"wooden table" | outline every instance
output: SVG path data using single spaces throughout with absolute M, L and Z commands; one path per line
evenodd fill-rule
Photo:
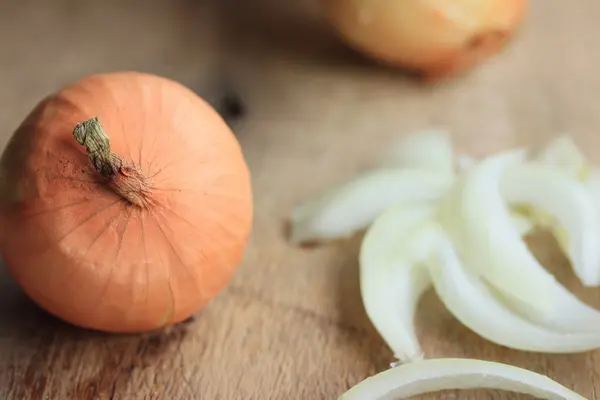
M 533 0 L 525 28 L 507 50 L 465 77 L 434 87 L 422 86 L 399 74 L 370 65 L 342 46 L 322 28 L 310 3 L 258 0 L 224 2 L 230 8 L 228 38 L 215 47 L 201 1 L 90 2 L 25 0 L 4 3 L 0 12 L 0 145 L 41 97 L 66 82 L 90 72 L 133 68 L 172 77 L 195 89 L 206 87 L 217 54 L 223 53 L 237 87 L 248 105 L 248 116 L 234 125 L 253 173 L 256 208 L 255 230 L 243 265 L 231 285 L 191 322 L 182 324 L 160 335 L 114 336 L 81 331 L 54 320 L 30 304 L 2 269 L 0 279 L 0 400 L 141 399 L 331 399 L 369 375 L 386 368 L 392 357 L 365 317 L 358 291 L 357 257 L 359 238 L 311 250 L 290 247 L 282 233 L 282 225 L 291 208 L 323 187 L 349 177 L 369 166 L 383 146 L 394 137 L 431 125 L 451 129 L 459 150 L 479 155 L 510 146 L 536 144 L 564 131 L 573 134 L 586 153 L 600 163 L 600 45 L 600 1 Z M 592 400 L 600 388 L 600 353 L 553 356 L 511 351 L 486 342 L 462 326 L 447 312 L 433 293 L 428 293 L 419 306 L 417 326 L 428 357 L 465 356 L 505 362 L 542 372 Z M 581 290 L 563 258 L 540 237 L 534 243 L 545 263 L 585 300 L 600 307 L 600 290 Z M 489 391 L 460 392 L 460 398 L 489 399 Z M 493 393 L 493 398 L 518 398 L 508 394 Z M 427 398 L 456 398 L 457 392 Z M 236 18 L 234 10 L 246 12 L 246 18 Z

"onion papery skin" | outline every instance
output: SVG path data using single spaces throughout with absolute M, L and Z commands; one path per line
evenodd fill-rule
M 1 255 L 9 271 L 28 296 L 46 311 L 74 325 L 100 331 L 130 333 L 150 331 L 185 320 L 208 304 L 229 282 L 243 258 L 251 230 L 253 209 L 250 175 L 238 142 L 221 117 L 203 100 L 179 83 L 157 76 L 135 72 L 118 72 L 88 76 L 67 86 L 40 102 L 13 134 L 0 159 L 0 214 L 2 218 Z M 122 158 L 125 164 L 141 173 L 148 181 L 147 203 L 142 208 L 132 204 L 109 188 L 104 178 L 91 164 L 85 149 L 73 136 L 74 126 L 97 115 L 110 139 L 111 150 Z
M 326 17 L 338 36 L 354 49 L 388 67 L 406 69 L 416 72 L 426 79 L 433 80 L 445 78 L 465 72 L 502 49 L 515 34 L 525 18 L 528 4 L 525 0 L 327 0 L 322 0 Z

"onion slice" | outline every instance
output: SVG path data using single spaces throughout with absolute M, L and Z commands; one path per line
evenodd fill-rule
M 600 239 L 600 227 L 596 220 L 596 210 L 591 197 L 583 184 L 555 168 L 540 164 L 528 163 L 514 168 L 509 168 L 502 179 L 501 190 L 503 199 L 510 203 L 526 204 L 537 210 L 541 210 L 551 217 L 556 222 L 551 225 L 556 237 L 562 242 L 568 256 L 578 277 L 585 286 L 597 286 L 600 282 L 600 252 L 596 249 Z
M 536 155 L 535 160 L 543 164 L 548 165 L 556 166 L 571 173 L 578 178 L 586 176 L 586 171 L 587 159 L 570 136 L 566 135 L 561 135 L 552 140 Z
M 393 207 L 381 215 L 367 231 L 363 240 L 360 253 L 360 285 L 363 304 L 369 318 L 378 332 L 394 353 L 395 357 L 401 362 L 406 362 L 422 359 L 423 355 L 414 327 L 414 315 L 421 295 L 432 285 L 427 268 L 421 264 L 428 256 L 436 244 L 439 234 L 432 222 L 435 215 L 433 206 L 407 206 L 401 205 Z
M 477 159 L 471 156 L 465 155 L 464 154 L 458 156 L 456 162 L 458 171 L 463 172 L 469 169 L 478 163 Z
M 512 217 L 516 228 L 519 233 L 523 236 L 530 234 L 534 229 L 536 225 L 532 219 L 528 207 L 526 213 L 518 210 L 512 209 L 511 210 Z M 466 155 L 459 155 L 456 161 L 458 173 L 462 173 L 477 164 L 478 160 L 476 158 Z
M 291 241 L 296 244 L 314 241 L 345 238 L 368 226 L 383 212 L 392 205 L 399 203 L 424 203 L 431 202 L 440 198 L 452 183 L 452 177 L 429 171 L 414 169 L 389 169 L 378 169 L 361 174 L 347 182 L 337 186 L 293 210 L 291 217 Z
M 447 309 L 465 326 L 485 339 L 497 344 L 517 350 L 546 353 L 569 353 L 584 352 L 595 349 L 600 348 L 600 333 L 576 333 L 572 334 L 556 332 L 534 324 L 520 317 L 507 308 L 482 281 L 465 269 L 451 242 L 447 238 L 441 240 L 428 265 L 435 290 Z
M 417 131 L 403 136 L 396 141 L 391 143 L 382 155 L 380 159 L 379 165 L 383 167 L 392 167 L 421 169 L 433 171 L 445 174 L 452 174 L 454 170 L 454 157 L 453 148 L 450 135 L 446 130 L 427 130 Z
M 509 210 L 501 196 L 500 183 L 502 175 L 508 167 L 523 160 L 525 153 L 521 150 L 504 152 L 487 158 L 465 173 L 449 193 L 448 197 L 440 207 L 440 219 L 459 251 L 467 268 L 483 277 L 492 285 L 502 293 L 504 297 L 526 316 L 532 317 L 550 327 L 564 331 L 598 331 L 600 326 L 600 313 L 580 301 L 571 293 L 556 281 L 555 277 L 544 268 L 530 251 L 516 229 Z
M 597 166 L 591 165 L 583 153 L 579 148 L 571 137 L 567 135 L 562 135 L 549 142 L 536 156 L 535 161 L 548 166 L 552 166 L 567 174 L 582 183 L 593 204 L 595 214 L 594 221 L 600 231 L 600 170 Z M 592 286 L 596 286 L 600 285 L 600 263 L 596 268 L 596 274 L 594 278 L 578 276 L 584 285 Z M 569 246 L 559 233 L 558 237 L 559 243 L 564 253 L 569 254 Z M 535 219 L 540 219 L 540 214 L 532 211 Z
M 557 400 L 586 400 L 585 398 L 546 376 L 535 372 L 514 366 L 490 361 L 460 358 L 440 358 L 420 361 L 400 366 L 381 372 L 362 381 L 337 399 L 342 400 L 389 400 L 399 398 L 407 398 L 441 390 L 472 389 L 482 388 L 508 391 L 530 395 L 540 399 Z
M 535 224 L 532 219 L 525 215 L 523 215 L 517 211 L 511 210 L 511 215 L 515 229 L 516 229 L 520 236 L 526 236 L 532 232 L 535 228 Z

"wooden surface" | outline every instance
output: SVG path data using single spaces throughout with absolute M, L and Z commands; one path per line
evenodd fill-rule
M 282 226 L 291 207 L 323 187 L 349 177 L 368 166 L 389 139 L 422 127 L 437 126 L 451 128 L 459 150 L 479 154 L 519 144 L 536 144 L 559 133 L 572 133 L 590 156 L 600 163 L 600 45 L 600 1 L 533 0 L 526 26 L 507 50 L 466 77 L 435 87 L 420 86 L 400 74 L 376 68 L 345 49 L 322 28 L 311 4 L 263 0 L 223 0 L 229 28 L 224 40 L 215 43 L 202 1 L 97 2 L 9 0 L 0 6 L 0 145 L 41 97 L 66 82 L 89 72 L 135 68 L 172 77 L 208 96 L 204 90 L 216 81 L 211 71 L 220 54 L 248 107 L 248 116 L 234 125 L 253 173 L 256 208 L 254 232 L 245 262 L 229 288 L 193 320 L 160 335 L 112 336 L 78 330 L 52 319 L 36 308 L 19 291 L 4 271 L 0 269 L 0 400 L 136 399 L 331 399 L 369 375 L 386 368 L 392 357 L 364 315 L 358 291 L 357 256 L 359 238 L 311 250 L 294 248 L 286 243 Z M 506 362 L 544 373 L 592 400 L 600 390 L 600 352 L 575 355 L 542 355 L 511 351 L 486 342 L 457 322 L 430 291 L 420 304 L 416 323 L 428 357 L 465 356 Z M 600 290 L 581 290 L 563 258 L 550 248 L 546 239 L 534 241 L 544 262 L 584 299 L 600 307 Z M 518 398 L 509 394 L 476 391 L 430 396 L 426 398 Z

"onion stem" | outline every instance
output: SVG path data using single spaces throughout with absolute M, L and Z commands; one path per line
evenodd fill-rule
M 129 203 L 138 207 L 143 208 L 147 207 L 150 201 L 149 190 L 149 185 L 146 179 L 135 165 L 126 165 L 120 156 L 111 151 L 110 140 L 103 128 L 98 117 L 94 117 L 76 125 L 73 131 L 73 135 L 79 144 L 84 146 L 89 156 L 90 161 L 98 173 L 105 178 L 110 188 L 118 195 Z

